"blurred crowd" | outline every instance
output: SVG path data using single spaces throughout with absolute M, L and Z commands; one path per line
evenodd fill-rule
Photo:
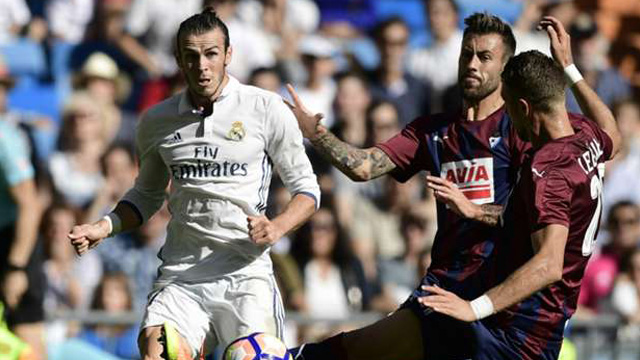
M 534 28 L 543 14 L 557 17 L 570 32 L 576 65 L 601 98 L 613 109 L 623 136 L 623 151 L 607 166 L 599 247 L 585 273 L 578 316 L 587 319 L 600 314 L 614 314 L 621 319 L 620 336 L 640 341 L 640 185 L 634 181 L 640 176 L 640 4 L 633 1 L 609 0 L 77 0 L 0 0 L 0 122 L 15 129 L 33 164 L 38 206 L 30 208 L 40 219 L 33 261 L 41 261 L 46 281 L 44 292 L 46 347 L 52 348 L 73 337 L 123 359 L 137 359 L 137 326 L 95 324 L 83 326 L 71 321 L 54 320 L 61 311 L 99 310 L 114 313 L 142 310 L 155 277 L 170 211 L 165 207 L 140 229 L 108 240 L 83 257 L 76 256 L 66 236 L 73 225 L 100 219 L 132 185 L 137 172 L 133 139 L 139 113 L 185 87 L 172 55 L 178 23 L 211 4 L 229 27 L 233 56 L 228 72 L 239 80 L 284 95 L 283 84 L 292 83 L 308 108 L 324 115 L 323 123 L 344 141 L 363 148 L 389 139 L 418 115 L 455 110 L 460 106 L 457 84 L 457 62 L 462 36 L 462 19 L 476 11 L 489 11 L 513 23 L 519 51 L 534 49 L 549 53 L 548 37 Z M 429 252 L 436 225 L 434 200 L 420 176 L 401 184 L 387 176 L 364 184 L 353 182 L 307 147 L 323 193 L 321 208 L 304 227 L 280 240 L 271 251 L 286 309 L 327 319 L 341 320 L 363 311 L 389 313 L 405 300 L 429 265 Z M 277 214 L 290 196 L 276 177 L 270 191 L 269 215 Z M 329 326 L 290 327 L 296 339 L 312 339 L 340 329 Z M 0 215 L 12 210 L 6 199 L 0 199 Z M 45 359 L 43 347 L 35 347 L 35 359 Z M 580 111 L 571 95 L 567 99 L 570 110 Z M 0 137 L 10 134 L 0 126 Z

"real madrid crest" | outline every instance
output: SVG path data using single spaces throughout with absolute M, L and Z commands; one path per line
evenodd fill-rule
M 236 121 L 231 124 L 231 128 L 227 134 L 226 138 L 233 141 L 240 141 L 245 137 L 246 133 L 243 123 L 240 121 Z

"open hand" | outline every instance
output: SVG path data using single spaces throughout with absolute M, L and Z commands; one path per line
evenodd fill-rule
M 320 132 L 320 120 L 324 117 L 322 113 L 314 114 L 306 108 L 291 84 L 287 84 L 286 87 L 293 100 L 293 104 L 284 98 L 284 101 L 291 110 L 296 118 L 300 129 L 304 137 L 312 141 Z
M 551 52 L 555 61 L 563 68 L 573 64 L 573 60 L 570 40 L 570 36 L 566 31 L 562 23 L 555 18 L 550 16 L 543 17 L 538 26 L 538 30 L 545 30 L 549 37 L 551 45 Z
M 462 321 L 471 322 L 476 321 L 476 316 L 469 302 L 460 298 L 453 293 L 436 286 L 422 286 L 422 289 L 430 292 L 433 294 L 424 296 L 418 298 L 418 302 L 425 306 L 432 308 L 435 311 Z

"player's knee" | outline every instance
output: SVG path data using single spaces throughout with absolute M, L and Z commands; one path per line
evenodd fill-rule
M 138 345 L 142 360 L 163 360 L 162 355 L 164 351 L 164 347 L 160 340 L 162 335 L 160 326 L 155 326 L 144 328 L 140 333 L 138 339 Z

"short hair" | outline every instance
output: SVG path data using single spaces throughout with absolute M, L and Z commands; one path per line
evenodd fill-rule
M 607 224 L 610 228 L 616 220 L 617 213 L 620 209 L 627 208 L 631 208 L 635 213 L 636 217 L 640 218 L 640 205 L 630 200 L 621 200 L 617 202 L 612 205 L 608 212 L 607 219 Z
M 491 15 L 485 12 L 486 13 L 475 13 L 467 17 L 464 21 L 465 27 L 463 35 L 465 38 L 469 35 L 478 35 L 499 34 L 505 47 L 505 60 L 511 57 L 515 54 L 516 46 L 516 41 L 510 25 L 494 15 Z
M 230 45 L 229 31 L 225 23 L 220 19 L 212 6 L 206 6 L 203 11 L 188 18 L 181 23 L 178 30 L 176 38 L 176 53 L 179 53 L 180 49 L 180 39 L 185 36 L 192 35 L 199 35 L 216 29 L 217 28 L 221 30 L 225 38 L 225 50 L 227 50 Z
M 410 29 L 408 24 L 401 16 L 395 15 L 377 23 L 373 29 L 373 35 L 374 39 L 378 42 L 383 40 L 384 32 L 386 29 L 394 25 L 401 25 L 405 27 L 409 33 Z
M 449 3 L 449 4 L 453 9 L 456 14 L 458 14 L 460 13 L 458 4 L 457 4 L 455 0 L 444 0 Z M 426 10 L 427 8 L 432 1 L 435 1 L 433 0 L 424 0 L 423 3 Z
M 516 96 L 527 100 L 536 110 L 546 112 L 551 112 L 553 103 L 564 99 L 565 81 L 563 70 L 553 59 L 536 50 L 532 50 L 521 53 L 509 60 L 502 73 L 502 82 L 507 86 L 508 90 Z

